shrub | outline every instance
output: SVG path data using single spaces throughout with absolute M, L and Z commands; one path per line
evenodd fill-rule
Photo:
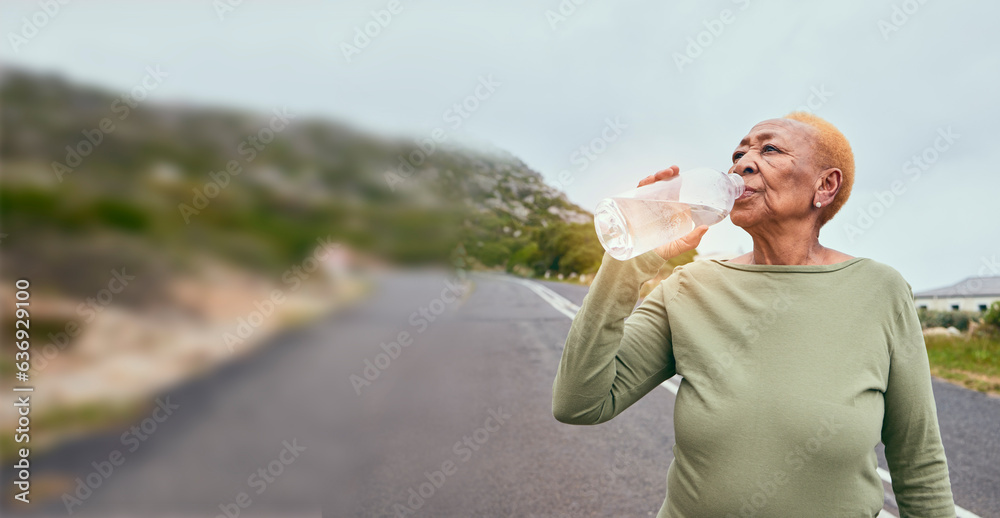
M 510 250 L 500 243 L 490 242 L 485 244 L 480 249 L 473 253 L 485 266 L 490 267 L 501 265 L 507 260 L 510 255 Z
M 534 264 L 542 259 L 542 255 L 537 244 L 538 243 L 530 242 L 528 244 L 520 248 L 514 253 L 511 256 L 508 262 L 508 271 L 513 271 L 516 266 L 520 265 L 532 268 Z
M 959 311 L 943 311 L 920 309 L 917 313 L 923 328 L 933 327 L 954 327 L 963 332 L 968 330 L 970 322 L 978 320 L 979 312 Z
M 985 334 L 997 336 L 1000 335 L 1000 300 L 992 303 L 988 310 L 983 315 L 981 319 L 982 325 L 981 331 Z

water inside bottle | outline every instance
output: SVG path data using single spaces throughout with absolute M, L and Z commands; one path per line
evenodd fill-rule
M 611 256 L 620 260 L 628 259 L 684 236 L 698 226 L 715 224 L 727 216 L 729 212 L 708 206 L 665 201 L 613 197 L 605 201 L 596 209 L 595 224 L 601 243 Z

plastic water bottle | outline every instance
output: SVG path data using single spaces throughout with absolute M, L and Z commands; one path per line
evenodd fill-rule
M 670 179 L 656 182 L 602 200 L 595 209 L 595 227 L 601 243 L 614 259 L 627 260 L 684 236 L 698 226 L 715 224 L 724 219 L 730 212 L 736 199 L 743 194 L 745 187 L 742 177 L 737 174 L 729 174 L 706 168 L 698 168 L 685 171 Z

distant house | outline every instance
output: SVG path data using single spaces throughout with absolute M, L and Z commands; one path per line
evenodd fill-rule
M 914 293 L 915 303 L 918 308 L 943 311 L 953 310 L 970 311 L 986 311 L 993 302 L 1000 300 L 1000 276 L 990 277 L 971 277 L 951 286 Z

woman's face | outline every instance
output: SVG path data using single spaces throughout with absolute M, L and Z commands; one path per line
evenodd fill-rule
M 804 123 L 787 119 L 775 119 L 758 123 L 740 143 L 733 153 L 733 165 L 729 172 L 739 174 L 743 177 L 748 193 L 735 202 L 730 218 L 734 224 L 745 229 L 761 224 L 781 223 L 801 219 L 810 219 L 816 216 L 813 205 L 819 173 L 813 162 L 814 146 L 814 129 Z

